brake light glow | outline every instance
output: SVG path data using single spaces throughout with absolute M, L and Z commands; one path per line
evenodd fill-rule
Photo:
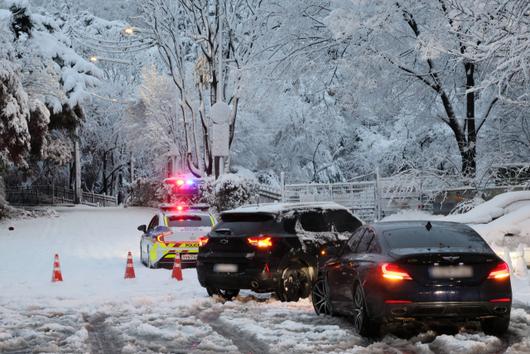
M 199 247 L 203 247 L 204 246 L 208 243 L 209 239 L 209 237 L 205 236 L 201 236 L 201 238 L 200 236 L 198 240 L 199 246 Z
M 392 280 L 412 280 L 412 279 L 408 273 L 401 269 L 398 265 L 391 263 L 385 263 L 381 265 L 381 269 L 382 275 L 385 279 Z
M 177 186 L 183 186 L 185 182 L 183 179 L 177 179 L 176 182 Z
M 176 207 L 177 211 L 183 211 L 184 207 L 181 205 L 179 205 Z
M 412 303 L 412 301 L 406 300 L 385 300 L 385 303 L 388 304 L 408 304 Z
M 511 299 L 509 298 L 497 298 L 499 299 L 494 299 L 490 300 L 490 302 L 495 303 L 502 303 L 511 302 Z
M 256 237 L 248 237 L 247 240 L 248 243 L 253 246 L 262 249 L 267 249 L 271 247 L 272 247 L 272 238 L 269 236 L 258 236 Z
M 493 279 L 500 280 L 505 279 L 510 277 L 510 273 L 508 264 L 506 262 L 502 262 L 497 265 L 489 274 L 487 279 Z

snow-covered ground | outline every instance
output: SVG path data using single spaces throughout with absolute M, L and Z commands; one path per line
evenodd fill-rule
M 79 353 L 168 353 L 321 353 L 391 353 L 398 352 L 441 353 L 470 352 L 475 353 L 530 352 L 530 308 L 520 302 L 513 308 L 510 334 L 501 340 L 472 330 L 455 335 L 436 335 L 430 331 L 406 341 L 389 335 L 376 343 L 355 335 L 347 319 L 316 316 L 308 300 L 292 303 L 282 303 L 268 296 L 245 292 L 231 303 L 209 298 L 198 283 L 194 269 L 184 270 L 184 282 L 178 282 L 170 278 L 170 271 L 162 269 L 148 270 L 139 263 L 139 233 L 136 227 L 147 222 L 154 210 L 139 208 L 112 208 L 66 207 L 57 209 L 59 217 L 45 217 L 0 223 L 0 353 L 46 352 Z M 54 253 L 59 253 L 64 283 L 50 283 Z M 123 280 L 127 253 L 133 251 L 136 274 L 135 280 Z M 514 295 L 517 300 L 521 288 L 521 301 L 526 299 L 524 289 L 528 288 L 528 279 L 515 279 Z

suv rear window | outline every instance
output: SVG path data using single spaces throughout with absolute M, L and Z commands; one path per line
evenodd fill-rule
M 469 227 L 463 225 L 451 226 L 434 225 L 429 232 L 425 227 L 405 227 L 383 232 L 383 236 L 390 249 L 411 248 L 467 248 L 470 250 L 485 252 L 490 252 L 490 248 L 480 235 Z
M 328 210 L 328 216 L 332 221 L 336 231 L 339 232 L 353 232 L 362 225 L 362 222 L 347 211 L 345 210 Z
M 229 213 L 225 214 L 222 214 L 220 218 L 220 222 L 211 230 L 215 232 L 218 230 L 224 235 L 255 235 L 271 233 L 276 234 L 288 233 L 283 223 L 276 220 L 275 214 L 259 213 Z
M 211 221 L 208 216 L 190 215 L 179 215 L 175 216 L 167 216 L 167 225 L 170 227 L 206 227 L 211 226 Z

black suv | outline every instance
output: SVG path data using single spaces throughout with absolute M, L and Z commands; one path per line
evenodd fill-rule
M 324 244 L 328 250 L 332 247 L 340 247 L 362 223 L 345 208 L 335 203 L 299 203 L 297 204 L 273 204 L 243 207 L 221 213 L 219 223 L 215 225 L 207 238 L 201 240 L 197 262 L 198 279 L 201 285 L 206 288 L 210 296 L 216 294 L 228 299 L 237 296 L 240 289 L 250 289 L 256 292 L 274 292 L 281 301 L 296 301 L 300 298 L 308 297 L 311 293 L 312 286 L 317 277 L 318 264 L 326 260 L 326 255 L 322 251 Z

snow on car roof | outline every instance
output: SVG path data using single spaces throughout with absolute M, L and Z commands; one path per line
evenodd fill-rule
M 256 205 L 252 205 L 242 206 L 231 210 L 223 211 L 222 214 L 235 213 L 262 213 L 277 214 L 291 210 L 302 209 L 322 209 L 343 210 L 347 210 L 347 208 L 341 205 L 334 202 L 302 202 L 300 203 L 268 203 Z
M 184 210 L 182 211 L 162 211 L 162 213 L 166 216 L 181 216 L 186 215 L 199 216 L 203 216 L 208 217 L 211 215 L 207 212 L 206 212 L 198 210 Z

